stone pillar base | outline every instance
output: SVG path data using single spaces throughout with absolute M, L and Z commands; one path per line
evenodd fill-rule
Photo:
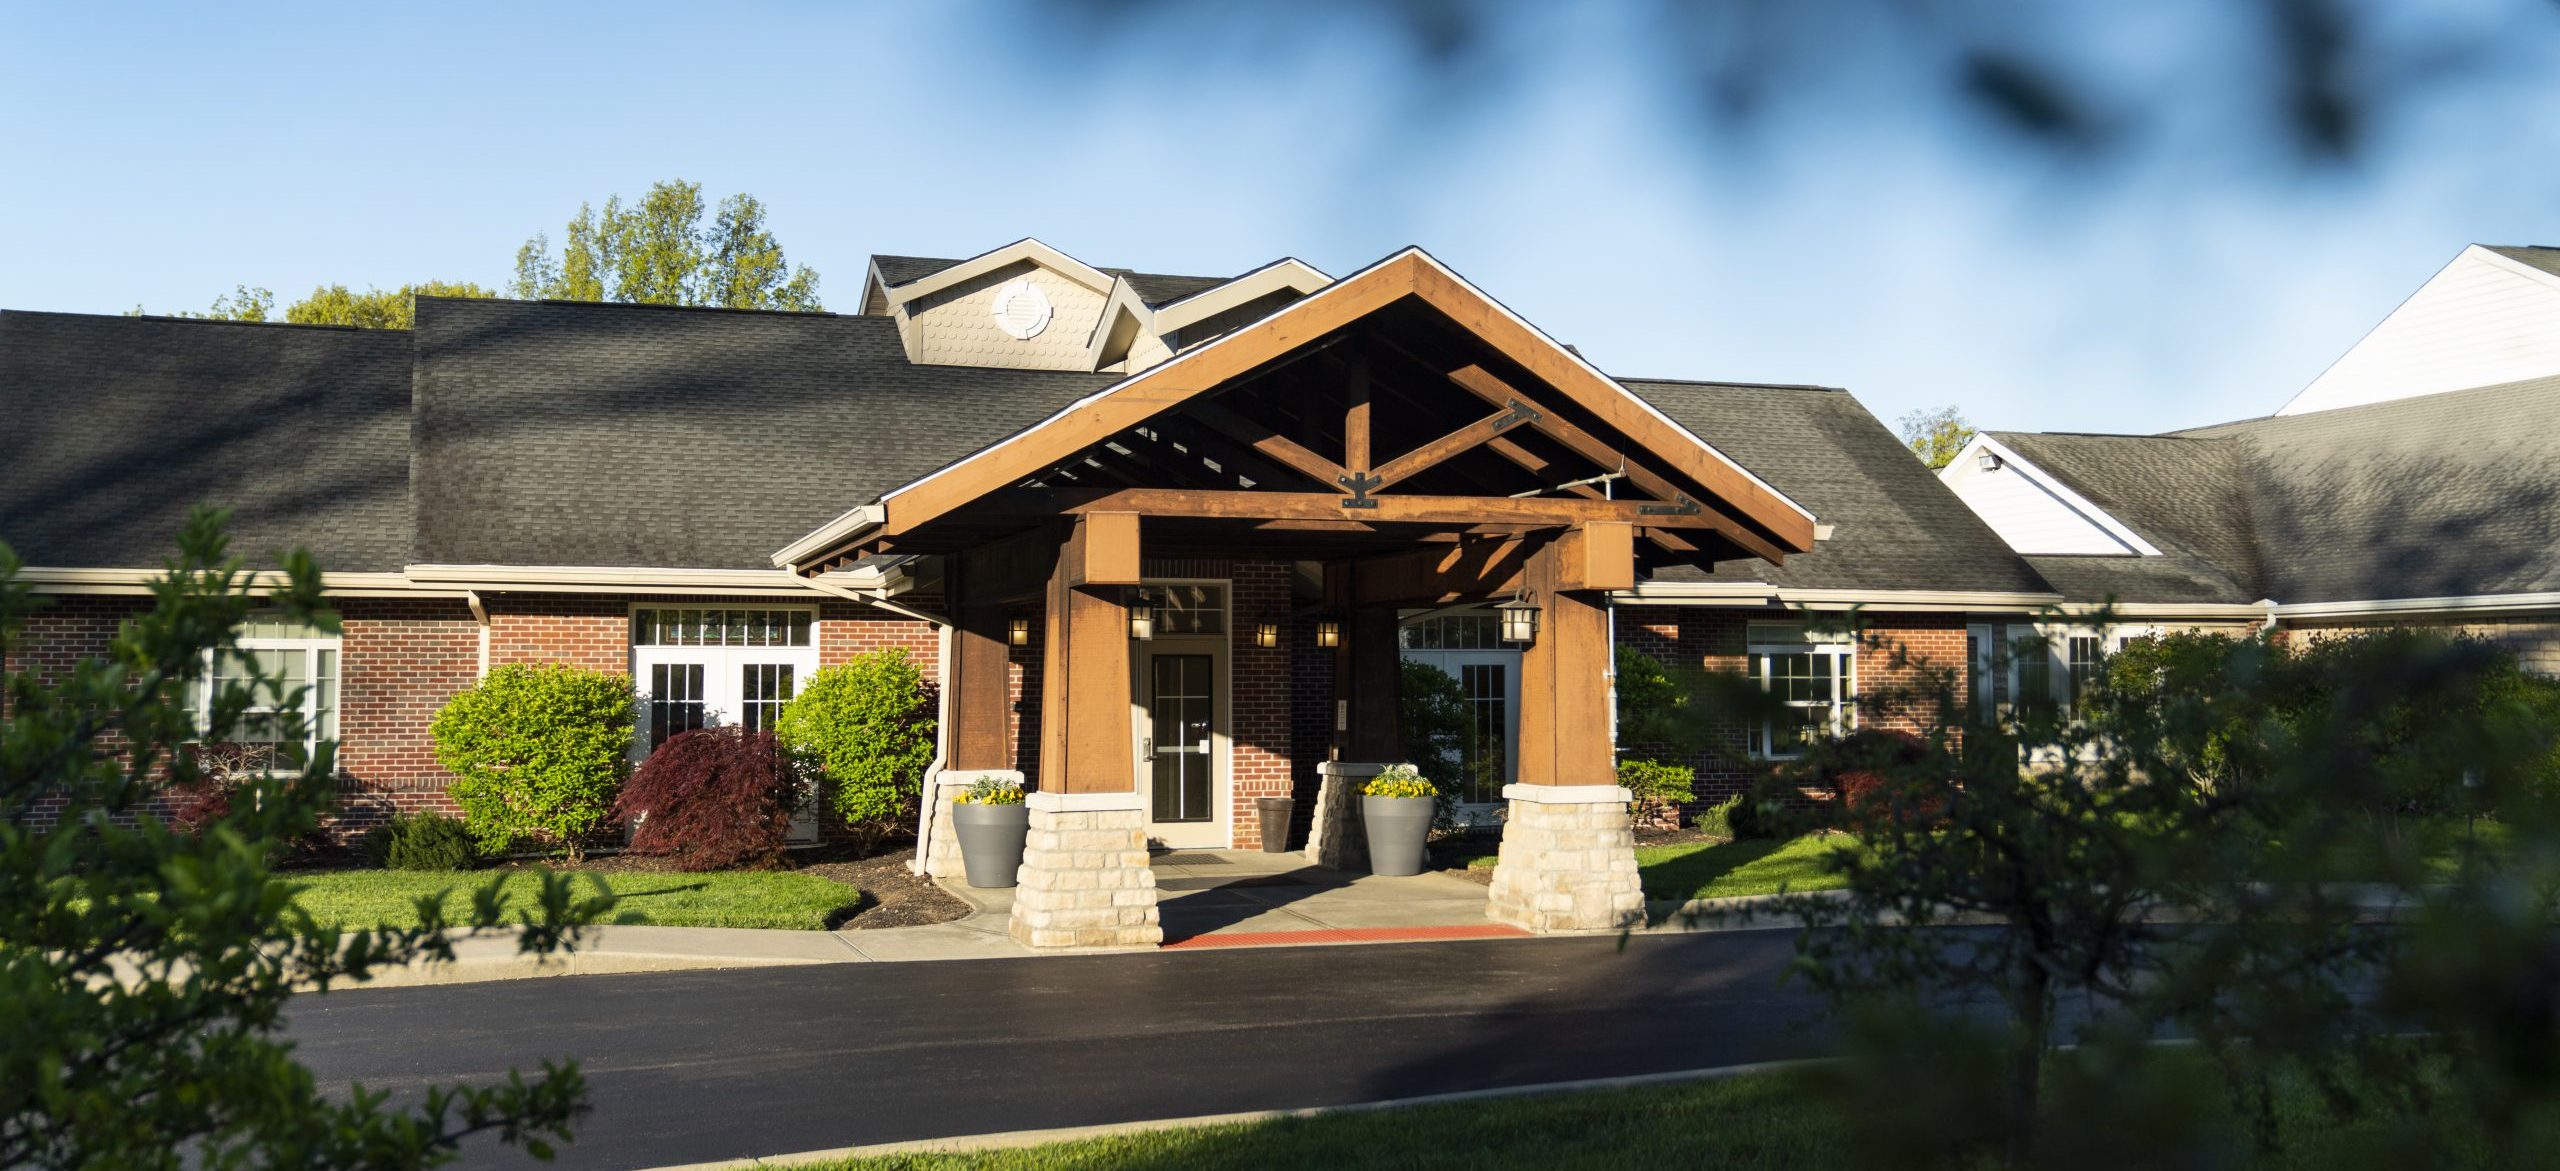
M 920 845 L 918 864 L 910 868 L 927 877 L 938 879 L 964 877 L 965 868 L 952 817 L 953 799 L 983 777 L 1021 785 L 1026 777 L 1018 770 L 979 769 L 955 771 L 945 769 L 931 786 L 931 798 L 935 803 L 926 840 Z
M 1145 834 L 1146 813 L 1139 793 L 1039 793 L 1029 794 L 1030 832 L 1012 908 L 1009 934 L 1018 944 L 1041 949 L 1102 949 L 1158 946 L 1163 940 Z
M 1504 788 L 1508 811 L 1488 900 L 1488 915 L 1493 920 L 1535 932 L 1619 929 L 1642 925 L 1644 905 L 1627 809 L 1632 794 L 1619 786 L 1556 786 L 1516 784 Z
M 1360 788 L 1370 779 L 1380 774 L 1387 766 L 1382 764 L 1324 761 L 1317 764 L 1320 781 L 1306 853 L 1312 864 L 1337 869 L 1363 868 L 1367 865 L 1366 840 L 1358 816 Z

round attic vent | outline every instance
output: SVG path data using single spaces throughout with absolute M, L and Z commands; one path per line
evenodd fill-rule
M 992 301 L 991 312 L 996 324 L 1008 335 L 1019 340 L 1028 340 L 1040 334 L 1052 319 L 1055 310 L 1046 295 L 1028 279 L 1015 281 L 999 290 Z

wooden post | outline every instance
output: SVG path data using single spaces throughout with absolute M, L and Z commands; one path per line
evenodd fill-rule
M 1563 786 L 1615 785 L 1614 748 L 1609 736 L 1610 718 L 1607 674 L 1613 650 L 1609 643 L 1605 593 L 1577 587 L 1592 577 L 1617 578 L 1620 573 L 1591 563 L 1594 541 L 1578 528 L 1532 555 L 1524 573 L 1527 598 L 1540 607 L 1538 630 L 1522 656 L 1518 781 L 1523 784 Z M 1599 541 L 1605 554 L 1631 558 L 1631 549 L 1615 531 Z
M 1394 606 L 1360 604 L 1359 566 L 1337 562 L 1326 565 L 1326 613 L 1341 623 L 1342 640 L 1335 651 L 1333 737 L 1337 758 L 1346 762 L 1393 763 L 1402 759 L 1398 702 L 1400 663 Z
M 1001 603 L 968 598 L 966 573 L 946 573 L 955 611 L 952 663 L 948 666 L 945 686 L 951 690 L 948 770 L 955 772 L 979 770 L 1009 770 L 1014 767 L 1009 668 L 1009 613 Z
M 1081 585 L 1089 573 L 1135 555 L 1134 531 L 1123 548 L 1117 521 L 1079 518 L 1070 537 L 1061 547 L 1046 593 L 1046 625 L 1040 789 L 1055 793 L 1131 792 L 1136 786 L 1131 704 L 1133 695 L 1128 610 L 1119 584 Z M 1098 541 L 1094 529 L 1099 525 L 1111 530 Z

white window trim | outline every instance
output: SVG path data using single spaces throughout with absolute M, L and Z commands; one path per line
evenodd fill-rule
M 312 636 L 304 637 L 244 637 L 237 640 L 237 650 L 244 654 L 261 651 L 302 651 L 304 658 L 302 693 L 305 704 L 322 678 L 320 652 L 331 652 L 337 665 L 328 676 L 337 686 L 337 694 L 324 721 L 308 719 L 303 742 L 307 755 L 315 755 L 321 742 L 337 742 L 344 699 L 346 662 L 342 637 Z M 192 711 L 200 735 L 209 735 L 212 706 L 218 690 L 215 651 L 203 652 L 201 684 L 197 689 Z M 282 705 L 282 696 L 252 688 L 252 703 L 241 712 L 243 719 L 290 710 Z
M 1842 737 L 1857 729 L 1858 659 L 1856 638 L 1850 637 L 1834 641 L 1746 642 L 1746 671 L 1764 693 L 1768 693 L 1772 682 L 1767 655 L 1811 654 L 1837 658 L 1830 735 Z M 1761 720 L 1756 745 L 1747 752 L 1752 759 L 1778 761 L 1800 759 L 1804 752 L 1778 753 L 1768 750 L 1775 743 L 1774 728 L 1769 718 Z M 1756 672 L 1752 668 L 1752 657 L 1760 657 Z M 1788 703 L 1789 707 L 1810 707 L 1819 705 Z M 1746 731 L 1746 741 L 1753 739 Z

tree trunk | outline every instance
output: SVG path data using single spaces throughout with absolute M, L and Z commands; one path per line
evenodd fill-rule
M 2045 1053 L 2051 1013 L 2050 978 L 2045 968 L 2030 960 L 2020 980 L 2015 1027 L 2005 1096 L 2008 1121 L 2004 1163 L 2013 1170 L 2033 1167 L 2040 1100 L 2042 1058 Z

